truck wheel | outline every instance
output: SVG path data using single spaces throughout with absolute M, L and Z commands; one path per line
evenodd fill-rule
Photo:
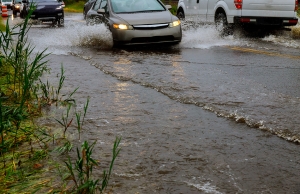
M 184 20 L 185 18 L 185 16 L 182 10 L 180 10 L 179 12 L 178 10 L 177 16 L 180 20 Z
M 232 34 L 232 30 L 227 21 L 227 19 L 224 13 L 218 13 L 216 16 L 215 23 L 217 31 L 219 32 L 221 36 L 226 36 Z

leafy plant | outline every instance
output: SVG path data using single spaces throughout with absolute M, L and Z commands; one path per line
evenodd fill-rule
M 46 103 L 46 104 L 50 105 L 55 102 L 56 102 L 56 105 L 58 105 L 58 102 L 67 102 L 65 103 L 74 102 L 75 104 L 75 100 L 73 99 L 72 98 L 73 94 L 78 90 L 78 87 L 73 91 L 70 93 L 66 99 L 62 99 L 61 90 L 63 87 L 65 79 L 65 74 L 64 76 L 65 71 L 63 65 L 61 67 L 61 72 L 60 77 L 57 88 L 55 90 L 53 86 L 50 86 L 50 84 L 48 80 L 44 84 L 41 79 L 39 80 L 40 84 L 40 87 L 42 91 L 42 94 L 41 99 L 43 99 Z
M 77 112 L 75 113 L 76 115 L 77 124 L 77 128 L 79 135 L 79 139 L 80 141 L 80 136 L 83 124 L 84 124 L 84 122 L 87 110 L 89 103 L 89 99 L 88 97 L 86 104 L 84 106 L 84 114 L 82 120 L 81 117 L 81 112 Z
M 66 153 L 71 151 L 73 147 L 72 143 L 70 141 L 66 141 L 63 146 L 60 146 L 54 150 L 58 151 L 60 154 Z
M 72 162 L 69 156 L 68 160 L 65 164 L 68 170 L 69 175 L 67 180 L 71 180 L 75 185 L 72 191 L 76 193 L 85 194 L 93 194 L 98 192 L 102 194 L 104 193 L 109 184 L 109 182 L 111 175 L 114 163 L 120 151 L 119 145 L 122 138 L 117 137 L 114 143 L 112 159 L 110 165 L 108 172 L 104 170 L 102 176 L 102 180 L 98 179 L 93 179 L 93 172 L 94 166 L 98 166 L 98 163 L 92 157 L 93 150 L 96 142 L 90 145 L 85 141 L 82 145 L 80 151 L 77 147 L 77 158 L 74 164 Z
M 69 119 L 69 116 L 71 108 L 71 106 L 73 105 L 69 104 L 66 112 L 66 115 L 62 114 L 61 120 L 55 119 L 58 123 L 64 127 L 63 136 L 65 139 L 67 129 L 69 128 L 73 120 L 73 118 L 71 119 Z

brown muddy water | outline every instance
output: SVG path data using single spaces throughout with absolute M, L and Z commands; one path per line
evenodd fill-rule
M 52 73 L 45 77 L 51 80 L 57 79 L 62 63 L 66 71 L 66 81 L 64 92 L 69 92 L 79 87 L 74 97 L 77 102 L 77 109 L 82 111 L 86 98 L 91 98 L 82 140 L 97 141 L 94 158 L 102 161 L 102 167 L 108 165 L 112 145 L 116 136 L 122 136 L 121 152 L 115 163 L 112 181 L 113 193 L 127 194 L 144 193 L 178 194 L 209 193 L 300 193 L 300 183 L 298 178 L 300 170 L 299 131 L 300 92 L 299 87 L 299 54 L 300 42 L 287 34 L 275 34 L 260 38 L 250 38 L 241 36 L 219 37 L 212 26 L 204 26 L 197 28 L 185 28 L 182 44 L 172 47 L 152 47 L 111 49 L 111 36 L 103 25 L 86 27 L 81 14 L 66 15 L 65 28 L 50 28 L 42 26 L 33 26 L 29 33 L 29 39 L 38 51 L 48 48 L 47 52 L 51 52 L 49 64 Z M 77 134 L 75 127 L 70 131 L 69 137 L 76 139 Z M 95 172 L 100 176 L 101 168 Z M 56 121 L 48 118 L 48 122 Z M 74 144 L 80 143 L 74 139 Z

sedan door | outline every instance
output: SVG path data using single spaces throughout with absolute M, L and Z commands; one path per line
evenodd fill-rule
M 90 10 L 93 5 L 95 1 L 96 0 L 89 0 L 85 3 L 84 7 L 84 11 L 83 9 L 84 16 L 86 16 L 87 12 Z
M 106 14 L 108 14 L 107 9 L 107 0 L 96 0 L 96 1 L 90 10 L 88 11 L 87 16 L 87 24 L 90 25 L 101 23 L 107 23 Z M 100 9 L 104 9 L 105 11 L 105 13 L 103 14 L 99 14 L 97 11 Z

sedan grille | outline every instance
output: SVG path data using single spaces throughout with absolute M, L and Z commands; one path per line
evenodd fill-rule
M 134 38 L 130 41 L 133 43 L 148 43 L 161 42 L 165 42 L 174 41 L 174 37 L 172 36 L 155 36 L 153 37 L 144 37 Z
M 134 25 L 133 27 L 134 29 L 143 30 L 149 30 L 154 29 L 152 30 L 166 28 L 170 25 L 166 23 L 164 24 L 152 24 L 138 25 Z

